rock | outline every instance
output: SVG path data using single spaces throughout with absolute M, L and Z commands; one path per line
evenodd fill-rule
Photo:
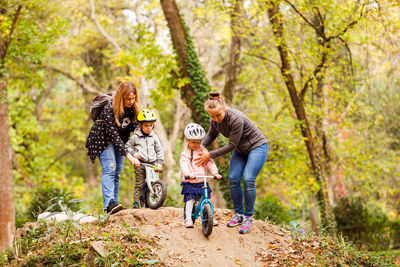
M 54 220 L 58 222 L 59 222 L 71 219 L 65 213 L 65 212 L 45 212 L 38 215 L 38 221 L 42 220 L 49 221 Z M 98 219 L 92 216 L 80 213 L 73 213 L 72 220 L 79 223 L 91 223 L 96 222 L 99 220 Z
M 108 250 L 109 243 L 105 241 L 94 241 L 90 243 L 91 247 L 101 256 L 104 257 L 109 253 L 109 248 Z

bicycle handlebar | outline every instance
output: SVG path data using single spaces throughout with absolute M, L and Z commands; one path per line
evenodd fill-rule
M 162 172 L 154 167 L 156 167 L 157 166 L 152 164 L 140 162 L 140 166 L 141 165 L 147 166 L 154 169 L 155 171 L 160 172 Z

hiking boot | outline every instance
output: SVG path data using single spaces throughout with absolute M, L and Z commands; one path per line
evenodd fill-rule
M 240 234 L 244 234 L 250 231 L 251 226 L 253 219 L 251 216 L 244 216 L 242 223 L 240 227 L 239 232 Z
M 113 202 L 115 201 L 113 200 L 111 200 L 108 205 L 106 210 L 108 214 L 114 214 L 124 208 L 123 207 L 121 204 Z
M 185 218 L 184 222 L 184 226 L 187 228 L 193 228 L 194 227 L 193 222 L 191 219 L 187 219 L 187 221 Z
M 243 215 L 236 213 L 235 213 L 227 224 L 228 227 L 233 227 L 237 226 L 241 224 L 243 219 Z
M 139 209 L 140 207 L 140 206 L 139 202 L 135 201 L 134 200 L 132 207 L 134 209 Z

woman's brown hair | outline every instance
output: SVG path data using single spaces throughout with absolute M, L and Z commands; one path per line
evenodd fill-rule
M 205 105 L 205 109 L 208 110 L 217 108 L 221 107 L 225 107 L 225 100 L 223 96 L 218 92 L 209 92 L 209 98 L 206 102 Z
M 133 105 L 134 111 L 134 117 L 130 119 L 132 120 L 130 121 L 135 122 L 137 118 L 136 117 L 140 110 L 139 105 L 139 96 L 136 87 L 132 82 L 128 81 L 127 82 L 123 82 L 118 88 L 113 98 L 113 110 L 116 124 L 120 127 L 121 125 L 119 119 L 124 113 L 124 99 L 132 92 L 135 96 L 135 100 Z

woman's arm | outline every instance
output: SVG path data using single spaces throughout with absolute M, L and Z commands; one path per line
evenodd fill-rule
M 210 127 L 210 128 L 208 132 L 202 141 L 201 144 L 205 147 L 209 146 L 216 138 L 217 137 L 219 133 L 218 131 L 213 124 L 211 120 Z

